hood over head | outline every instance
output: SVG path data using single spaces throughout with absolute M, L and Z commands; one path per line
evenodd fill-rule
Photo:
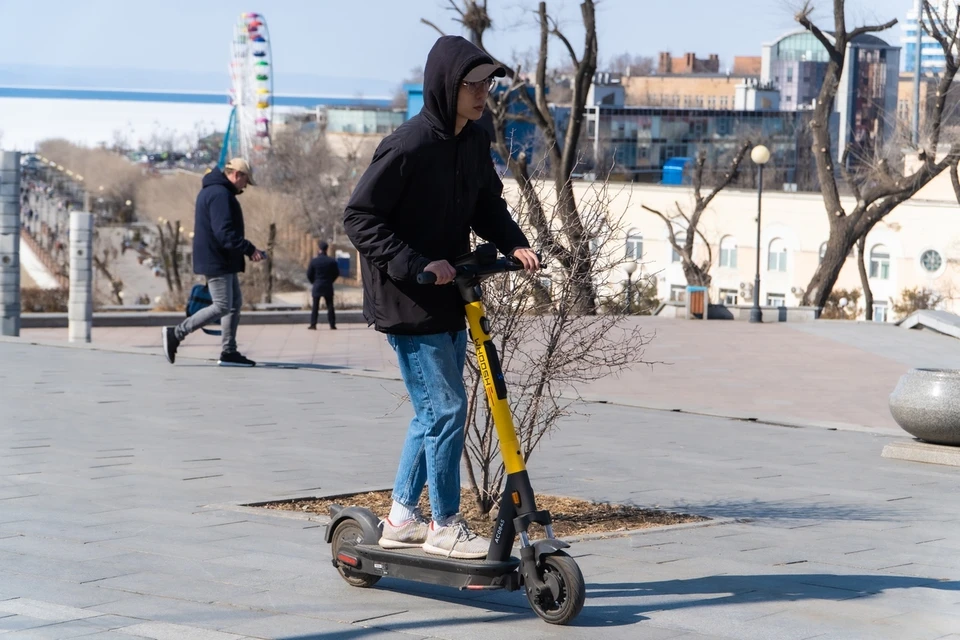
M 457 103 L 458 91 L 467 74 L 480 65 L 490 65 L 493 69 L 491 75 L 503 78 L 506 71 L 478 47 L 461 36 L 442 36 L 436 42 L 428 55 L 424 71 L 423 95 L 424 105 L 422 112 L 434 128 L 446 136 L 454 136 L 456 131 Z
M 205 174 L 202 180 L 202 184 L 203 188 L 215 185 L 221 185 L 226 186 L 231 193 L 238 194 L 238 191 L 236 187 L 219 168 L 214 168 Z

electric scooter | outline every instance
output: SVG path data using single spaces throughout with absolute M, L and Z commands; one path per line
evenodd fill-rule
M 349 585 L 369 588 L 386 576 L 471 590 L 516 590 L 524 586 L 530 606 L 539 617 L 551 624 L 567 624 L 581 612 L 585 598 L 584 578 L 575 560 L 563 551 L 570 544 L 554 538 L 549 511 L 538 510 L 507 399 L 507 390 L 499 359 L 490 334 L 490 324 L 483 309 L 481 280 L 497 274 L 522 270 L 521 262 L 511 257 L 498 258 L 495 245 L 485 244 L 453 263 L 457 273 L 455 282 L 464 301 L 471 338 L 474 344 L 483 385 L 495 425 L 506 475 L 495 527 L 486 558 L 474 560 L 455 559 L 428 554 L 419 548 L 385 549 L 379 546 L 382 522 L 367 508 L 334 504 L 330 507 L 331 521 L 326 527 L 325 537 L 332 550 L 332 564 Z M 527 531 L 533 522 L 543 527 L 546 537 L 532 542 Z M 416 278 L 420 284 L 434 284 L 436 275 L 425 271 Z M 511 555 L 517 535 L 520 539 L 519 558 Z

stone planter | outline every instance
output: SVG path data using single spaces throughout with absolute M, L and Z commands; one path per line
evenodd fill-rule
M 940 369 L 912 369 L 901 377 L 889 400 L 890 411 L 896 422 L 906 431 L 917 438 L 935 444 L 960 446 L 960 370 Z

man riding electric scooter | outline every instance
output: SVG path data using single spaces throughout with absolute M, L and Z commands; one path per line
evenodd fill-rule
M 503 186 L 492 161 L 489 135 L 475 123 L 482 116 L 489 89 L 506 72 L 486 54 L 462 37 L 445 35 L 438 40 L 428 55 L 424 75 L 424 109 L 383 140 L 350 199 L 344 218 L 345 230 L 361 256 L 364 293 L 364 318 L 386 337 L 395 352 L 416 415 L 409 425 L 393 490 L 393 507 L 383 523 L 379 545 L 386 549 L 422 547 L 425 552 L 460 559 L 485 558 L 491 543 L 471 532 L 460 515 L 460 462 L 463 449 L 467 399 L 463 382 L 466 342 L 464 303 L 456 287 L 446 286 L 458 275 L 450 262 L 470 251 L 470 231 L 494 243 L 500 252 L 513 257 L 530 273 L 540 268 L 537 255 L 512 217 L 501 194 Z M 428 484 L 433 522 L 424 521 L 417 507 L 424 485 Z M 423 272 L 431 274 L 437 286 L 417 285 L 416 277 Z

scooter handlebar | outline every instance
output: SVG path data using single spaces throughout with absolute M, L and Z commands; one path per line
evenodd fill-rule
M 456 277 L 482 277 L 510 271 L 518 271 L 523 269 L 523 264 L 516 258 L 512 256 L 507 256 L 498 259 L 489 264 L 477 265 L 479 264 L 465 264 L 456 266 Z M 417 275 L 416 279 L 418 284 L 425 285 L 435 284 L 437 277 L 435 273 L 424 271 Z

